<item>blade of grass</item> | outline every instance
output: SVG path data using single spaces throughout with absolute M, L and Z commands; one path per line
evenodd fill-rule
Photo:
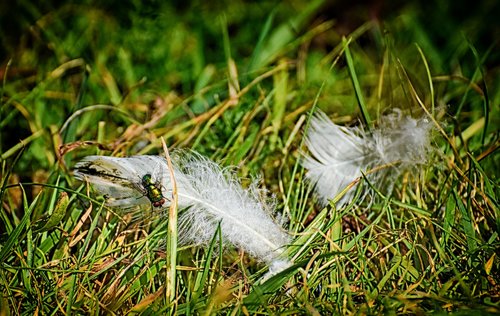
M 287 62 L 283 60 L 279 60 L 279 64 L 283 66 L 280 72 L 278 72 L 273 76 L 274 88 L 274 100 L 273 100 L 271 116 L 272 116 L 271 122 L 273 131 L 270 141 L 271 150 L 275 150 L 274 149 L 278 141 L 278 137 L 281 126 L 285 112 L 287 104 L 288 86 L 288 73 Z
M 227 21 L 224 15 L 221 18 L 221 23 L 223 38 L 223 43 L 225 56 L 227 64 L 228 72 L 228 85 L 229 97 L 234 103 L 238 103 L 238 92 L 240 91 L 240 87 L 238 77 L 237 67 L 235 62 L 232 57 L 231 52 L 231 46 L 227 27 Z
M 298 269 L 306 266 L 310 263 L 310 259 L 306 259 L 294 264 L 281 272 L 273 276 L 267 280 L 263 283 L 252 286 L 252 290 L 250 293 L 243 301 L 244 305 L 251 311 L 257 311 L 261 304 L 266 304 L 267 300 L 267 297 L 273 294 L 295 274 Z M 316 259 L 319 260 L 326 259 L 335 256 L 340 255 L 344 255 L 346 252 L 332 252 L 319 255 Z
M 489 96 L 487 83 L 486 83 L 485 79 L 484 64 L 487 58 L 490 54 L 493 48 L 496 46 L 493 42 L 481 59 L 477 50 L 469 40 L 468 45 L 474 56 L 476 63 L 477 68 L 481 74 L 481 79 L 483 83 L 483 111 L 485 119 L 485 122 L 481 140 L 483 145 L 485 144 L 485 139 L 488 127 L 489 122 L 490 106 Z
M 276 9 L 273 9 L 268 16 L 260 33 L 259 32 L 259 37 L 256 44 L 251 57 L 249 63 L 247 67 L 247 72 L 250 72 L 256 68 L 255 66 L 257 61 L 257 57 L 258 58 L 264 53 L 262 52 L 265 42 L 265 40 L 270 32 L 274 18 L 276 13 Z
M 482 139 L 482 143 L 484 146 L 485 137 L 487 129 L 489 118 L 489 99 L 487 91 L 487 86 L 484 81 L 485 75 L 483 69 L 483 65 L 490 53 L 494 46 L 494 43 L 490 46 L 487 52 L 480 59 L 478 53 L 474 46 L 467 40 L 469 47 L 475 58 L 476 62 L 476 67 L 467 87 L 466 91 L 464 92 L 460 103 L 455 113 L 455 118 L 459 118 L 463 107 L 466 103 L 468 99 L 468 95 L 473 86 L 474 85 L 478 75 L 481 74 L 481 78 L 484 84 L 484 92 L 482 89 L 481 94 L 483 98 L 483 109 L 485 116 L 485 125 L 483 134 Z
M 468 248 L 469 252 L 472 253 L 477 249 L 477 242 L 472 220 L 470 212 L 465 206 L 462 201 L 460 196 L 454 187 L 453 191 L 453 195 L 455 199 L 456 205 L 461 215 L 460 224 L 463 231 L 465 235 Z
M 219 239 L 221 235 L 220 226 L 220 222 L 216 231 L 210 243 L 204 256 L 204 263 L 202 268 L 201 273 L 198 273 L 200 278 L 196 282 L 194 285 L 192 299 L 190 304 L 191 308 L 193 308 L 202 294 L 207 282 L 209 272 L 211 269 L 211 263 L 213 256 L 213 252 L 216 245 L 217 239 Z M 222 244 L 222 240 L 219 240 L 219 244 Z
M 178 202 L 177 188 L 173 166 L 170 157 L 168 148 L 162 136 L 161 141 L 168 166 L 170 181 L 172 184 L 172 197 L 170 203 L 168 219 L 167 246 L 166 253 L 167 251 L 167 257 L 166 290 L 165 292 L 167 304 L 173 304 L 176 297 L 176 278 L 177 256 L 177 249 L 178 227 L 177 228 L 178 207 L 177 200 Z M 174 304 L 169 308 L 169 314 L 174 316 L 176 308 Z
M 268 33 L 262 32 L 260 37 L 266 36 L 267 40 L 262 45 L 259 50 L 255 50 L 252 59 L 252 67 L 248 69 L 251 72 L 259 69 L 265 66 L 276 58 L 284 48 L 289 43 L 297 38 L 297 32 L 301 29 L 305 22 L 313 16 L 324 3 L 324 0 L 313 0 L 315 1 L 308 2 L 306 6 L 295 16 L 280 25 L 275 27 L 272 33 L 271 32 L 267 38 Z M 267 23 L 272 23 L 274 17 L 272 13 L 266 22 L 264 30 L 266 32 Z
M 373 123 L 371 119 L 361 90 L 361 86 L 358 79 L 354 65 L 354 61 L 352 57 L 349 45 L 351 41 L 350 38 L 348 41 L 344 36 L 342 40 L 349 73 L 354 89 L 355 93 L 362 116 L 365 124 L 370 132 L 373 130 Z
M 376 289 L 375 289 L 368 295 L 371 300 L 372 300 L 376 299 L 383 290 L 383 289 L 385 285 L 393 276 L 394 275 L 401 264 L 403 259 L 401 256 L 396 256 L 391 260 L 393 264 L 389 270 L 382 278 L 378 283 Z
M 5 66 L 5 69 L 3 75 L 2 87 L 0 93 L 0 124 L 1 124 L 3 120 L 3 116 L 4 104 L 5 104 L 4 99 L 5 88 L 7 80 L 7 76 L 12 63 L 12 58 L 10 58 L 7 62 Z M 3 152 L 3 146 L 2 135 L 0 135 L 0 152 Z
M 0 262 L 5 262 L 5 260 L 10 253 L 12 249 L 16 244 L 20 242 L 19 237 L 23 231 L 29 229 L 30 218 L 33 211 L 41 194 L 40 192 L 31 203 L 30 207 L 25 206 L 26 211 L 25 211 L 23 216 L 20 222 L 10 234 L 9 234 L 7 239 L 0 251 Z M 24 190 L 23 186 L 20 186 L 24 194 Z
M 25 147 L 34 140 L 39 138 L 44 132 L 44 131 L 45 130 L 41 129 L 35 132 L 18 143 L 3 153 L 0 157 L 0 162 L 1 162 L 7 159 L 22 148 Z
M 84 256 L 92 257 L 94 255 L 87 252 L 89 245 L 92 239 L 93 233 L 97 227 L 98 219 L 104 207 L 104 203 L 100 203 L 100 206 L 93 221 L 92 221 L 82 246 L 79 250 L 79 252 L 77 256 L 76 269 L 79 270 L 83 262 Z M 69 283 L 70 288 L 70 292 L 68 296 L 66 310 L 66 314 L 72 314 L 71 310 L 77 298 L 79 280 L 77 272 L 76 274 L 71 275 Z
M 415 44 L 423 62 L 426 71 L 429 87 L 431 103 L 431 110 L 430 112 L 433 117 L 435 114 L 435 97 L 434 88 L 433 84 L 432 77 L 428 63 L 422 50 L 419 45 L 415 43 Z

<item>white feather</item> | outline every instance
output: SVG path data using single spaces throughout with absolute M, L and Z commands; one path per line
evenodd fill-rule
M 192 243 L 203 246 L 209 243 L 220 223 L 223 239 L 244 250 L 251 255 L 273 267 L 277 265 L 285 267 L 282 262 L 287 260 L 282 254 L 290 239 L 284 231 L 272 218 L 272 207 L 262 202 L 256 184 L 245 190 L 234 175 L 213 162 L 195 153 L 178 152 L 172 156 L 172 160 L 177 187 L 179 208 L 184 209 L 179 218 L 179 243 Z M 117 158 L 101 156 L 90 156 L 85 158 L 75 166 L 75 176 L 82 180 L 86 179 L 100 192 L 108 196 L 109 205 L 127 208 L 136 205 L 150 205 L 150 201 L 137 188 L 137 184 L 146 173 L 153 174 L 153 180 L 160 180 L 164 197 L 171 197 L 171 185 L 166 160 L 159 156 L 135 156 L 127 158 Z
M 391 191 L 395 180 L 402 171 L 426 163 L 430 147 L 431 123 L 425 119 L 414 119 L 410 117 L 404 117 L 397 109 L 393 114 L 383 117 L 378 127 L 370 134 L 361 127 L 345 127 L 334 124 L 323 112 L 319 111 L 312 117 L 309 128 L 306 134 L 306 144 L 310 154 L 304 156 L 303 165 L 307 170 L 306 177 L 314 184 L 318 198 L 323 205 L 340 194 L 347 186 L 355 181 L 371 169 L 385 165 L 392 165 L 367 175 L 367 179 L 376 186 L 384 185 L 387 191 Z M 338 200 L 339 205 L 347 203 L 352 199 L 354 192 L 353 188 Z M 370 193 L 366 190 L 364 194 Z

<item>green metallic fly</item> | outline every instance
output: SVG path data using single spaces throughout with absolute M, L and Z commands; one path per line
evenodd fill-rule
M 145 174 L 142 178 L 142 186 L 144 191 L 144 195 L 149 199 L 154 207 L 161 207 L 166 202 L 167 198 L 164 197 L 160 188 L 159 189 L 159 184 L 153 182 L 151 174 Z

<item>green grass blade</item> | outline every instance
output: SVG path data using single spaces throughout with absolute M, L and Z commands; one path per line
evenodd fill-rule
M 203 291 L 205 288 L 207 283 L 209 272 L 211 268 L 212 261 L 214 249 L 217 244 L 217 240 L 220 238 L 221 234 L 220 227 L 220 222 L 218 227 L 206 251 L 203 259 L 204 263 L 202 267 L 201 273 L 199 273 L 200 277 L 197 281 L 194 286 L 192 298 L 191 303 L 192 308 L 196 304 L 198 300 L 202 295 Z M 218 243 L 222 245 L 222 240 L 219 240 Z
M 288 21 L 276 27 L 269 35 L 268 39 L 259 49 L 254 51 L 254 55 L 252 57 L 252 67 L 249 67 L 249 72 L 262 68 L 275 59 L 288 43 L 296 39 L 297 35 L 297 32 L 307 20 L 311 18 L 324 3 L 324 0 L 313 0 L 315 1 L 308 2 L 304 9 Z M 268 34 L 266 32 L 268 23 L 271 23 L 273 19 L 273 14 L 271 13 L 267 20 L 263 31 L 260 36 L 259 40 Z
M 427 76 L 427 80 L 429 85 L 430 96 L 429 97 L 431 101 L 431 109 L 430 113 L 434 116 L 435 112 L 435 98 L 434 87 L 432 79 L 431 71 L 430 70 L 429 65 L 422 50 L 418 44 L 415 44 L 420 55 L 422 60 L 423 61 Z
M 465 206 L 462 201 L 456 189 L 453 189 L 453 195 L 455 198 L 455 202 L 461 216 L 460 221 L 461 228 L 465 234 L 466 240 L 468 247 L 469 252 L 472 253 L 476 250 L 478 246 L 472 218 L 469 210 Z
M 251 72 L 257 68 L 256 65 L 257 61 L 263 53 L 262 51 L 265 43 L 265 40 L 268 36 L 271 30 L 273 21 L 277 10 L 272 10 L 268 16 L 259 34 L 259 37 L 256 44 L 251 56 L 250 61 L 247 68 L 247 72 Z
M 6 258 L 10 255 L 12 248 L 21 241 L 19 238 L 23 232 L 29 229 L 30 218 L 40 196 L 39 193 L 32 202 L 30 206 L 25 205 L 26 210 L 19 224 L 15 228 L 8 236 L 7 240 L 2 246 L 0 253 L 0 262 L 5 262 Z M 25 203 L 27 203 L 26 198 L 25 199 Z M 24 191 L 23 187 L 20 188 Z
M 349 46 L 351 40 L 347 40 L 344 36 L 343 40 L 343 45 L 347 64 L 351 81 L 353 85 L 355 94 L 357 99 L 364 122 L 370 131 L 374 130 L 373 129 L 373 123 L 370 117 L 370 115 L 364 99 L 360 84 L 357 75 L 355 68 L 354 63 Z

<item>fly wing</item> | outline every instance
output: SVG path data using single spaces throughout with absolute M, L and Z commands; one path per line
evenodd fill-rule
M 75 165 L 75 177 L 80 180 L 89 182 L 93 185 L 94 189 L 101 193 L 106 197 L 107 203 L 110 206 L 124 207 L 145 204 L 149 203 L 148 199 L 141 193 L 139 181 L 139 171 L 134 164 L 129 162 L 126 158 L 121 158 L 101 156 L 87 156 Z
M 120 162 L 123 166 L 133 170 L 142 177 L 145 174 L 152 174 L 154 179 L 155 174 L 162 171 L 167 172 L 167 164 L 165 158 L 160 156 L 144 155 L 140 155 L 138 156 L 133 156 L 125 158 L 113 158 L 116 159 L 120 159 Z
M 144 156 L 134 156 L 127 158 L 127 162 L 135 166 L 136 170 L 139 174 L 141 179 L 145 174 L 149 174 L 152 176 L 152 180 L 156 187 L 160 188 L 162 192 L 163 196 L 167 196 L 171 191 L 170 179 L 168 167 L 166 159 L 161 156 L 142 155 Z

